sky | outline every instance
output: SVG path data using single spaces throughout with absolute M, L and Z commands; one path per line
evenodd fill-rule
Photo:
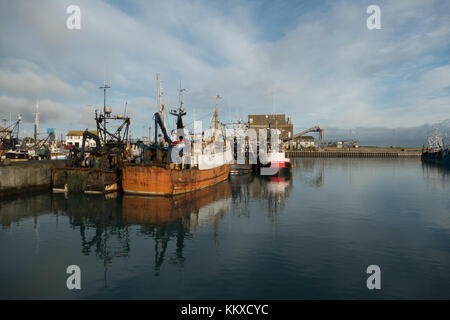
M 219 111 L 222 122 L 246 120 L 249 113 L 284 113 L 292 119 L 296 132 L 317 125 L 342 131 L 377 128 L 381 132 L 419 127 L 450 119 L 450 0 L 344 1 L 217 1 L 77 0 L 0 0 L 0 120 L 22 114 L 21 136 L 32 136 L 35 105 L 39 103 L 40 129 L 53 128 L 62 133 L 72 129 L 94 128 L 93 111 L 103 107 L 103 92 L 99 88 L 105 82 L 111 86 L 107 96 L 107 104 L 113 106 L 113 113 L 123 113 L 127 102 L 127 113 L 131 118 L 131 132 L 134 137 L 146 136 L 156 108 L 156 72 L 163 81 L 163 102 L 168 110 L 177 106 L 180 82 L 188 91 L 185 96 L 186 124 L 195 119 L 203 119 L 205 128 L 214 109 L 216 94 L 221 96 Z M 81 30 L 69 30 L 65 24 L 70 15 L 65 12 L 69 5 L 78 5 L 81 10 Z M 381 29 L 369 30 L 366 25 L 368 5 L 377 4 L 381 11 Z

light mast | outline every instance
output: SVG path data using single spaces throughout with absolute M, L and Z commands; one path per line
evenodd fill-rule
M 39 105 L 37 102 L 36 107 L 35 117 L 34 132 L 34 139 L 35 143 L 37 142 L 39 127 Z

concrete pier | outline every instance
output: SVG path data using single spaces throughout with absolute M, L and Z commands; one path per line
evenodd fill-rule
M 303 157 L 314 158 L 393 158 L 416 157 L 420 157 L 422 153 L 414 152 L 369 152 L 347 151 L 286 151 L 286 156 L 289 158 L 299 158 Z
M 49 160 L 47 161 L 31 161 L 17 162 L 6 165 L 0 165 L 0 197 L 2 197 L 14 194 L 19 194 L 23 192 L 30 192 L 35 191 L 50 190 L 52 178 L 52 169 L 56 167 L 64 167 L 66 164 L 66 160 Z

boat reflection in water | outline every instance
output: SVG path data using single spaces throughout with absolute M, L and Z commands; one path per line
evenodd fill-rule
M 155 241 L 155 274 L 158 275 L 160 268 L 164 261 L 168 245 L 171 238 L 176 238 L 176 260 L 181 266 L 184 261 L 183 250 L 185 246 L 185 240 L 192 237 L 197 230 L 203 227 L 213 227 L 214 241 L 217 247 L 219 243 L 220 223 L 229 212 L 234 215 L 243 213 L 242 208 L 247 207 L 249 198 L 262 199 L 268 203 L 270 217 L 275 218 L 287 199 L 292 183 L 291 177 L 274 179 L 274 177 L 263 178 L 249 174 L 241 176 L 235 176 L 228 180 L 209 188 L 173 197 L 153 197 L 133 195 L 124 195 L 122 203 L 123 223 L 130 225 L 142 225 L 141 231 L 151 235 Z M 251 211 L 246 211 L 247 216 Z
M 212 187 L 197 191 L 173 197 L 158 197 L 131 195 L 123 195 L 123 218 L 127 223 L 134 224 L 166 224 L 181 219 L 189 219 L 189 226 L 197 227 L 198 225 L 210 220 L 212 216 L 223 211 L 229 211 L 229 207 L 228 200 L 231 194 L 231 186 L 229 180 Z
M 105 288 L 107 284 L 106 274 L 114 258 L 127 257 L 131 249 L 131 235 L 138 225 L 138 233 L 148 235 L 155 240 L 154 247 L 155 275 L 159 276 L 160 268 L 165 259 L 169 241 L 175 238 L 176 246 L 175 259 L 170 259 L 168 263 L 173 263 L 183 265 L 184 259 L 183 253 L 186 238 L 192 238 L 192 233 L 202 226 L 214 225 L 214 236 L 217 245 L 218 239 L 219 219 L 229 212 L 231 200 L 231 183 L 226 181 L 206 189 L 174 197 L 154 197 L 130 195 L 101 196 L 69 195 L 67 198 L 61 195 L 54 195 L 53 211 L 69 215 L 69 223 L 80 230 L 82 252 L 87 255 L 94 253 L 98 259 L 103 260 L 105 271 Z
M 440 167 L 421 163 L 420 159 L 331 159 L 295 159 L 291 179 L 279 181 L 250 174 L 235 176 L 210 188 L 172 198 L 136 197 L 120 195 L 52 194 L 48 193 L 19 195 L 0 200 L 0 262 L 1 298 L 49 299 L 53 298 L 114 299 L 241 299 L 246 297 L 254 299 L 302 299 L 315 298 L 374 298 L 364 284 L 365 261 L 382 260 L 385 268 L 392 269 L 393 289 L 382 292 L 381 298 L 423 299 L 423 287 L 427 288 L 428 298 L 449 298 L 448 287 L 441 285 L 450 281 L 445 271 L 450 263 L 447 235 L 450 229 L 447 202 L 450 183 L 450 172 Z M 82 291 L 67 290 L 67 265 L 79 265 L 82 271 Z M 427 269 L 429 275 L 421 282 L 415 283 Z M 335 266 L 339 267 L 339 281 L 335 281 Z M 354 241 L 363 234 L 369 241 Z M 387 197 L 402 201 L 381 201 Z
M 439 164 L 431 162 L 426 162 L 422 161 L 422 170 L 424 177 L 428 182 L 441 184 L 445 186 L 450 184 L 450 168 L 444 167 Z
M 285 205 L 290 194 L 293 184 L 291 175 L 283 177 L 265 176 L 249 174 L 248 175 L 238 176 L 231 176 L 232 185 L 233 211 L 235 214 L 248 216 L 250 215 L 249 202 L 251 200 L 256 200 L 267 209 L 269 217 L 272 222 L 276 222 L 278 215 Z
M 200 229 L 212 234 L 211 240 L 216 247 L 220 245 L 220 234 L 223 221 L 228 214 L 238 219 L 242 215 L 249 216 L 251 211 L 254 216 L 263 212 L 274 225 L 290 193 L 293 180 L 276 181 L 249 174 L 235 177 L 206 189 L 174 197 L 150 197 L 131 195 L 112 194 L 106 195 L 64 194 L 40 194 L 27 196 L 1 203 L 2 213 L 0 221 L 4 227 L 14 223 L 18 227 L 30 218 L 35 220 L 36 250 L 39 251 L 39 234 L 41 216 L 47 223 L 52 220 L 62 228 L 68 227 L 65 239 L 73 244 L 74 248 L 81 247 L 79 253 L 86 256 L 92 256 L 103 265 L 104 286 L 108 287 L 108 277 L 113 265 L 124 259 L 131 258 L 130 253 L 133 248 L 138 252 L 143 240 L 150 247 L 146 254 L 153 257 L 154 264 L 152 268 L 155 276 L 159 276 L 162 265 L 166 263 L 183 268 L 186 257 L 185 248 L 192 245 L 190 241 Z M 250 210 L 250 200 L 254 209 L 254 205 L 268 207 L 270 210 Z M 68 249 L 67 255 L 75 254 Z
M 267 221 L 274 226 L 291 190 L 292 184 L 291 178 L 285 181 L 275 181 L 250 174 L 235 177 L 206 189 L 173 197 L 146 197 L 113 193 L 105 195 L 67 194 L 35 194 L 11 198 L 0 202 L 0 223 L 3 228 L 12 228 L 15 232 L 29 226 L 30 220 L 34 227 L 30 235 L 34 243 L 34 254 L 43 266 L 48 262 L 47 251 L 50 241 L 58 251 L 56 262 L 64 266 L 66 261 L 84 261 L 84 269 L 101 274 L 100 283 L 89 283 L 90 287 L 101 286 L 107 288 L 115 286 L 125 275 L 120 271 L 126 261 L 137 266 L 145 266 L 156 277 L 166 277 L 173 268 L 184 270 L 187 258 L 195 264 L 199 256 L 192 252 L 200 248 L 217 248 L 217 252 L 231 245 L 229 226 L 247 225 L 249 221 L 246 217 L 240 221 L 242 214 L 248 215 L 252 214 L 255 221 Z M 258 210 L 258 206 L 268 207 L 270 210 Z M 56 232 L 50 233 L 54 225 Z M 225 231 L 225 218 L 227 227 Z
M 57 194 L 52 195 L 52 212 L 58 216 L 67 216 L 72 227 L 79 230 L 81 241 L 81 253 L 87 256 L 94 254 L 97 260 L 102 261 L 104 269 L 104 287 L 108 288 L 107 274 L 113 263 L 114 259 L 119 259 L 129 256 L 131 245 L 131 231 L 129 226 L 125 224 L 122 218 L 120 204 L 117 193 L 113 193 L 107 196 L 78 194 L 74 193 L 69 195 Z
M 184 246 L 184 239 L 187 234 L 189 237 L 191 232 L 195 232 L 198 228 L 203 226 L 214 225 L 214 239 L 217 246 L 218 240 L 219 219 L 222 219 L 230 210 L 231 183 L 227 180 L 209 188 L 173 197 L 153 197 L 133 195 L 125 195 L 123 198 L 123 220 L 128 224 L 137 224 L 145 226 L 146 231 L 155 235 L 155 259 L 156 269 L 158 270 L 163 261 L 168 242 L 171 236 L 175 235 L 177 239 L 177 257 L 180 262 L 184 260 L 182 253 Z

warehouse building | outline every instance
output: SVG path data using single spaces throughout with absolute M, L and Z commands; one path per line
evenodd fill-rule
M 293 137 L 293 125 L 291 119 L 288 117 L 286 118 L 285 114 L 264 114 L 262 115 L 248 115 L 248 121 L 249 127 L 257 130 L 270 128 L 273 129 L 277 129 L 281 131 L 280 138 L 283 142 L 289 140 Z

